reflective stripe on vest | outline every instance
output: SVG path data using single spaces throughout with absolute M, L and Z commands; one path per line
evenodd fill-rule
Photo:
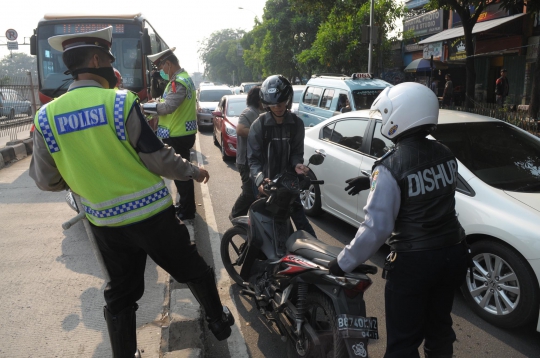
M 123 91 L 118 91 L 116 94 L 114 108 L 114 119 L 115 127 L 118 139 L 122 140 L 126 140 L 125 130 L 124 123 L 124 103 L 126 98 L 127 92 Z
M 60 150 L 57 142 L 53 132 L 48 122 L 46 110 L 46 104 L 40 108 L 38 115 L 38 122 L 42 132 L 43 137 L 51 153 L 59 152 Z

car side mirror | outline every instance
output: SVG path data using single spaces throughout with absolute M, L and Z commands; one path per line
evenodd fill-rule
M 315 165 L 319 165 L 323 163 L 325 158 L 325 154 L 322 153 L 324 152 L 317 152 L 317 153 L 312 155 L 309 159 L 309 161 L 308 165 L 312 164 Z

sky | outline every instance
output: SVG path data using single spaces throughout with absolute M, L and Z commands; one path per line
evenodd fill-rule
M 17 30 L 18 36 L 17 42 L 21 44 L 25 42 L 29 44 L 29 39 L 41 18 L 46 14 L 78 14 L 82 13 L 95 14 L 113 14 L 142 13 L 170 47 L 176 47 L 175 53 L 179 59 L 181 65 L 190 73 L 204 70 L 204 65 L 199 58 L 198 52 L 202 42 L 214 32 L 229 28 L 250 31 L 253 27 L 255 17 L 262 18 L 263 10 L 266 0 L 183 0 L 151 1 L 133 0 L 129 1 L 109 0 L 94 0 L 90 2 L 76 2 L 72 0 L 61 0 L 45 1 L 31 0 L 24 3 L 24 7 L 15 5 L 3 9 L 0 13 L 0 59 L 10 53 L 6 45 L 6 30 L 11 29 Z M 29 45 L 19 45 L 19 52 L 30 54 Z

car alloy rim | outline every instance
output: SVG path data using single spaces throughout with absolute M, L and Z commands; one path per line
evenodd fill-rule
M 300 199 L 304 209 L 308 210 L 313 208 L 314 206 L 316 196 L 315 192 L 315 188 L 314 185 L 310 185 L 309 189 L 303 190 L 300 194 Z
M 519 303 L 521 292 L 518 278 L 511 266 L 499 256 L 489 253 L 481 253 L 473 257 L 473 281 L 471 284 L 470 275 L 470 271 L 467 275 L 467 285 L 470 293 L 475 302 L 485 311 L 489 313 L 497 316 L 510 314 L 514 311 Z

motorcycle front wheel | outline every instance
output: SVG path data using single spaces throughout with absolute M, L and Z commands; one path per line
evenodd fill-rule
M 318 292 L 309 292 L 307 296 L 307 308 L 305 318 L 318 335 L 322 348 L 322 353 L 311 340 L 308 333 L 304 332 L 304 340 L 301 345 L 295 342 L 290 339 L 287 347 L 288 358 L 348 358 L 348 352 L 343 339 L 338 334 L 336 313 L 332 303 L 328 297 Z
M 247 243 L 247 233 L 245 229 L 241 227 L 235 226 L 226 231 L 223 235 L 221 240 L 220 251 L 222 261 L 226 270 L 230 276 L 238 285 L 243 286 L 244 280 L 241 278 L 240 273 L 242 265 L 239 261 L 243 259 L 243 257 L 246 252 L 248 244 Z

